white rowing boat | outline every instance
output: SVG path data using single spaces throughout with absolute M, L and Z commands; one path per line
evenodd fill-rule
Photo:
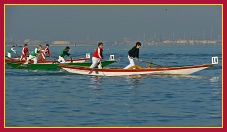
M 200 65 L 183 66 L 179 67 L 168 67 L 150 68 L 131 69 L 114 68 L 100 69 L 94 69 L 83 67 L 68 66 L 64 65 L 60 65 L 61 68 L 71 73 L 86 75 L 101 76 L 126 76 L 135 75 L 154 74 L 173 75 L 187 75 L 200 71 L 209 67 L 213 66 L 215 64 L 204 64 Z

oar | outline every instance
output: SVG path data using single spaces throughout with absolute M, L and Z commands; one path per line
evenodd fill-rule
M 155 63 L 143 60 L 139 59 L 134 59 L 136 60 L 150 64 L 151 64 L 161 67 L 166 67 L 158 64 L 155 64 Z
M 83 55 L 84 55 L 84 53 L 82 54 L 77 54 L 79 55 L 76 54 L 77 57 L 79 57 Z M 85 53 L 85 55 L 86 55 L 86 54 Z
M 18 52 L 15 53 L 17 57 L 19 57 L 17 53 Z
M 20 60 L 20 55 L 19 57 L 16 51 L 16 55 L 18 59 L 19 62 Z
M 57 60 L 57 57 L 51 56 L 48 57 L 52 57 L 52 58 Z
M 54 60 L 52 64 L 55 64 L 60 63 L 57 58 L 58 57 L 51 56 L 50 57 L 54 58 Z
M 91 74 L 95 69 L 101 62 L 101 59 L 95 66 L 95 67 L 90 70 L 88 74 Z
M 16 69 L 25 64 L 21 64 L 16 67 L 14 68 Z M 27 64 L 26 65 L 27 67 Z
M 71 56 L 69 56 L 71 60 L 71 63 L 73 63 L 73 61 Z

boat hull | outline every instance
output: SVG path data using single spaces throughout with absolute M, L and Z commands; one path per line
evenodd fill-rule
M 65 70 L 71 73 L 86 75 L 101 76 L 124 76 L 137 75 L 152 74 L 171 75 L 186 75 L 194 73 L 207 68 L 213 66 L 212 64 L 206 64 L 202 65 L 185 66 L 181 67 L 169 67 L 155 68 L 151 68 L 133 69 L 121 69 L 117 68 L 109 69 L 95 69 L 93 70 L 89 68 L 81 67 L 74 67 L 62 65 L 60 67 Z
M 76 59 L 71 59 L 73 60 L 69 59 L 67 59 L 66 58 L 65 63 L 75 63 L 84 62 L 90 59 L 88 58 L 80 58 Z M 20 61 L 19 58 L 5 58 L 5 62 L 8 63 L 21 63 L 22 64 L 26 62 L 24 60 Z M 57 60 L 57 59 L 53 60 L 49 60 L 41 61 L 39 59 L 37 63 L 44 64 L 51 64 L 58 61 Z M 35 62 L 31 61 L 30 64 L 31 62 L 31 64 Z
M 77 63 L 69 63 L 59 64 L 45 63 L 29 64 L 13 63 L 5 63 L 11 68 L 18 69 L 22 69 L 37 70 L 56 70 L 60 69 L 59 65 L 63 65 L 72 67 L 75 66 L 90 67 L 92 63 L 90 62 L 82 62 L 84 63 L 79 62 Z M 103 61 L 102 64 L 103 67 L 107 67 L 106 66 L 111 64 L 117 61 Z

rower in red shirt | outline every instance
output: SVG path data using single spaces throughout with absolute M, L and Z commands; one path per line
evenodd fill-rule
M 103 53 L 102 55 L 103 49 L 103 43 L 99 42 L 101 43 L 98 43 L 98 46 L 93 55 L 92 60 L 92 66 L 91 64 L 90 68 L 95 68 L 98 64 L 98 68 L 101 69 L 102 69 L 101 65 L 101 61 L 103 58 Z
M 49 44 L 46 44 L 46 46 L 42 51 L 40 54 L 40 59 L 41 61 L 45 61 L 46 59 L 46 54 L 47 52 L 50 58 L 51 54 L 49 48 Z
M 20 61 L 25 60 L 26 62 L 27 58 L 27 54 L 30 54 L 30 52 L 28 48 L 28 45 L 26 44 L 24 44 L 24 46 L 22 50 L 22 54 L 20 60 Z

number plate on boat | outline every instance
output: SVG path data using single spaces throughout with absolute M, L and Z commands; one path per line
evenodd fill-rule
M 218 57 L 216 56 L 214 57 L 212 57 L 212 64 L 218 64 Z

